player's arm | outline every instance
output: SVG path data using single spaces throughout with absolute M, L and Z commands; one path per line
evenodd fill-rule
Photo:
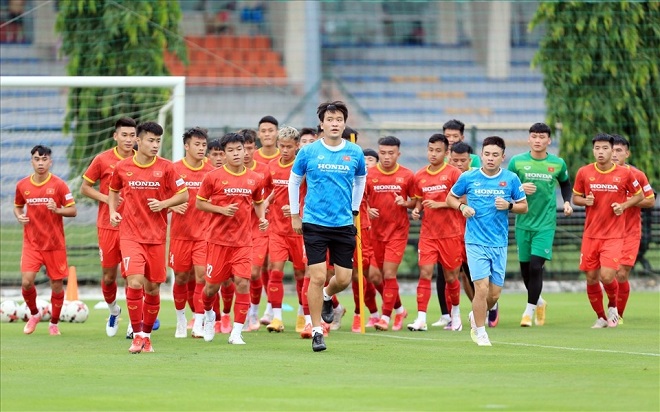
M 572 200 L 574 205 L 584 207 L 588 206 L 592 206 L 594 201 L 594 197 L 592 193 L 586 196 L 582 193 L 579 193 L 574 190 L 573 189 L 573 193 Z
M 641 188 L 639 191 L 626 201 L 620 204 L 615 202 L 611 206 L 614 212 L 617 216 L 622 214 L 624 211 L 630 207 L 635 206 L 645 199 L 644 198 Z
M 464 203 L 451 191 L 450 192 L 446 199 L 447 204 L 450 208 L 458 210 L 462 213 L 464 217 L 469 218 L 475 215 L 475 210 L 471 207 Z
M 29 223 L 29 219 L 25 213 L 24 212 L 24 205 L 18 206 L 20 205 L 15 205 L 14 210 L 14 214 L 18 222 L 23 225 Z
M 116 211 L 119 206 L 120 199 L 119 192 L 110 188 L 108 196 L 109 216 L 111 225 L 116 226 L 122 221 L 122 216 Z
M 183 189 L 176 193 L 171 197 L 167 199 L 160 201 L 154 199 L 150 199 L 150 206 L 152 211 L 157 212 L 161 211 L 161 210 L 180 205 L 188 201 L 189 195 L 187 188 L 184 187 Z M 155 207 L 151 207 L 154 202 L 159 203 Z
M 82 195 L 83 195 L 99 202 L 108 203 L 108 195 L 103 194 L 94 187 L 94 183 L 90 182 L 84 175 L 83 177 L 80 191 Z
M 65 217 L 76 217 L 77 213 L 77 209 L 74 203 L 58 208 L 54 200 L 52 198 L 47 205 L 49 210 L 53 213 Z
M 300 215 L 300 192 L 299 190 L 302 183 L 303 176 L 297 175 L 292 171 L 290 174 L 288 186 L 289 203 L 291 215 L 291 221 L 293 230 L 298 234 L 302 234 L 302 221 Z
M 268 205 L 267 205 L 266 201 L 262 201 L 258 202 L 254 201 L 253 205 L 256 215 L 259 220 L 259 229 L 264 232 L 268 227 L 269 223 L 265 216 L 266 209 Z
M 569 216 L 572 214 L 573 210 L 571 206 L 572 191 L 571 186 L 570 179 L 568 178 L 563 181 L 559 181 L 560 190 L 564 201 L 563 207 L 564 209 L 564 215 Z
M 652 208 L 655 204 L 655 194 L 651 192 L 651 195 L 647 197 L 635 206 L 642 208 Z

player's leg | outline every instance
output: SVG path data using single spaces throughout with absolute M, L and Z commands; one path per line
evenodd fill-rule
M 619 323 L 623 324 L 623 314 L 625 310 L 630 293 L 629 274 L 635 264 L 639 250 L 641 238 L 640 236 L 634 234 L 625 237 L 623 241 L 623 245 L 621 254 L 620 265 L 616 275 L 616 279 L 618 284 L 617 307 L 618 313 L 620 317 Z
M 166 259 L 166 245 L 164 244 L 147 245 L 143 245 L 143 249 L 146 255 L 146 268 L 144 280 L 144 301 L 142 319 L 142 335 L 144 339 L 144 345 L 142 351 L 147 353 L 154 352 L 151 341 L 151 333 L 154 329 L 154 325 L 157 321 L 159 311 L 161 306 L 160 295 L 160 285 L 167 280 Z
M 314 351 L 321 351 L 326 349 L 323 337 L 323 331 L 321 315 L 324 299 L 323 292 L 323 288 L 326 281 L 326 258 L 329 241 L 324 229 L 316 225 L 303 223 L 303 238 L 308 261 L 309 284 L 307 292 L 307 297 L 312 325 L 312 347 Z
M 42 251 L 47 273 L 50 281 L 51 291 L 51 318 L 49 326 L 49 334 L 55 336 L 60 334 L 58 324 L 64 301 L 64 294 L 63 280 L 68 277 L 68 267 L 66 249 L 61 250 L 47 251 Z
M 29 334 L 33 333 L 41 318 L 36 302 L 37 296 L 37 291 L 35 287 L 35 281 L 37 274 L 45 262 L 42 256 L 41 252 L 32 250 L 24 247 L 22 251 L 20 263 L 21 267 L 21 278 L 22 276 L 21 287 L 22 295 L 27 306 L 30 311 L 31 315 L 27 323 L 24 328 L 24 333 Z
M 230 333 L 232 329 L 232 323 L 230 314 L 236 291 L 234 279 L 230 278 L 222 283 L 220 290 L 220 295 L 222 302 L 222 308 L 220 320 L 220 332 L 224 334 Z
M 608 323 L 608 327 L 615 327 L 618 325 L 619 317 L 617 306 L 618 291 L 619 287 L 616 277 L 617 272 L 620 266 L 620 259 L 623 246 L 623 239 L 605 239 L 602 243 L 599 259 L 600 269 L 600 280 L 607 295 L 608 299 L 607 317 Z
M 292 262 L 294 271 L 294 278 L 296 285 L 296 289 L 299 305 L 296 320 L 296 332 L 301 333 L 304 329 L 306 324 L 304 303 L 303 292 L 305 281 L 305 275 L 307 263 L 307 259 L 305 253 L 302 236 L 288 237 L 287 242 L 289 253 L 289 257 Z
M 194 338 L 202 338 L 204 333 L 203 325 L 204 319 L 204 315 L 203 290 L 206 283 L 205 281 L 206 267 L 205 265 L 196 265 L 193 267 L 195 282 L 195 288 L 193 300 L 194 302 L 194 321 L 191 336 Z
M 229 278 L 231 274 L 231 253 L 227 250 L 231 248 L 211 243 L 207 243 L 207 248 L 205 284 L 202 293 L 202 299 L 204 310 L 204 319 L 203 334 L 204 340 L 208 342 L 212 341 L 215 335 L 215 327 L 216 315 L 212 308 L 220 287 L 221 283 Z
M 462 331 L 462 322 L 460 312 L 460 284 L 459 275 L 463 260 L 464 240 L 460 237 L 449 238 L 441 239 L 439 243 L 439 260 L 443 269 L 444 276 L 446 284 L 445 288 L 446 292 L 448 306 L 451 305 L 451 331 Z
M 527 305 L 521 321 L 521 326 L 531 326 L 531 318 L 535 318 L 535 325 L 542 326 L 545 322 L 545 312 L 546 304 L 544 300 L 542 300 L 541 295 L 543 284 L 544 267 L 546 259 L 543 257 L 532 254 L 530 259 L 529 266 L 528 298 Z M 529 316 L 530 321 L 530 325 L 523 325 L 523 321 L 527 321 L 526 316 Z
M 532 326 L 532 321 L 536 307 L 536 300 L 532 301 L 531 298 L 531 294 L 529 286 L 530 282 L 530 277 L 531 243 L 531 232 L 520 228 L 516 226 L 515 231 L 515 238 L 517 246 L 518 256 L 522 278 L 525 286 L 528 292 L 528 296 L 526 308 L 523 313 L 520 324 L 521 327 L 528 327 Z
M 466 244 L 467 259 L 470 270 L 471 277 L 474 284 L 475 293 L 472 302 L 472 311 L 469 315 L 471 326 L 471 338 L 476 344 L 478 334 L 481 336 L 486 333 L 485 328 L 488 305 L 489 278 L 491 274 L 491 260 L 487 253 L 484 246 L 473 244 Z
M 451 321 L 451 317 L 450 312 L 448 308 L 446 296 L 446 284 L 443 270 L 442 265 L 438 263 L 437 268 L 438 273 L 436 279 L 436 287 L 437 297 L 441 313 L 439 320 L 433 323 L 432 326 L 439 327 L 445 327 L 449 325 Z
M 602 328 L 607 327 L 607 318 L 603 304 L 603 295 L 599 279 L 599 254 L 600 240 L 584 237 L 582 242 L 579 269 L 585 273 L 586 281 L 586 289 L 589 301 L 592 308 L 597 315 L 597 319 L 592 328 Z
M 168 266 L 174 271 L 174 284 L 172 290 L 175 310 L 177 321 L 175 331 L 175 338 L 187 338 L 187 321 L 185 315 L 185 310 L 188 294 L 188 283 L 192 275 L 192 248 L 193 242 L 177 239 L 170 239 Z
M 251 303 L 248 315 L 247 328 L 248 331 L 255 331 L 259 329 L 261 325 L 258 318 L 258 314 L 261 297 L 263 289 L 263 285 L 261 267 L 253 264 L 251 267 L 250 292 L 250 301 Z
M 398 268 L 403 257 L 407 243 L 405 239 L 396 239 L 386 242 L 384 246 L 383 269 L 383 300 L 381 320 L 373 326 L 378 330 L 387 330 L 389 326 L 389 322 L 399 294 L 399 287 L 397 279 Z M 403 320 L 408 315 L 402 305 L 394 314 L 394 320 L 392 330 L 400 330 L 403 324 Z
M 119 267 L 121 263 L 121 254 L 119 238 L 119 231 L 99 228 L 98 231 L 99 251 L 102 269 L 102 277 L 101 286 L 104 299 L 108 306 L 109 312 L 109 317 L 106 326 L 106 334 L 111 337 L 117 334 L 119 323 L 119 316 L 121 312 L 121 307 L 116 303 L 118 266 Z
M 274 251 L 271 247 L 271 268 L 267 290 L 268 301 L 272 304 L 273 317 L 271 321 L 267 326 L 267 330 L 270 332 L 284 332 L 284 327 L 282 313 L 282 306 L 284 294 L 284 289 L 283 282 L 284 272 L 283 272 L 285 261 L 278 256 L 275 255 Z

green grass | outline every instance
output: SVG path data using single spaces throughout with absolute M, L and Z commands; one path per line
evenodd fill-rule
M 659 410 L 660 364 L 660 297 L 659 293 L 632 293 L 624 324 L 616 329 L 591 330 L 594 315 L 584 294 L 548 294 L 548 321 L 545 327 L 519 328 L 518 323 L 527 298 L 521 294 L 508 294 L 501 297 L 501 325 L 488 331 L 494 347 L 478 347 L 470 340 L 468 326 L 460 333 L 431 329 L 427 332 L 369 332 L 364 336 L 349 332 L 351 316 L 343 318 L 342 330 L 330 333 L 327 352 L 313 353 L 308 340 L 301 340 L 293 330 L 294 313 L 285 311 L 286 332 L 270 335 L 263 330 L 244 334 L 247 346 L 227 346 L 226 335 L 217 335 L 213 342 L 174 338 L 174 315 L 171 302 L 164 302 L 160 316 L 163 326 L 153 334 L 154 354 L 128 355 L 129 342 L 122 337 L 108 338 L 104 334 L 105 310 L 93 310 L 86 324 L 61 324 L 62 337 L 50 337 L 43 322 L 31 336 L 22 335 L 23 324 L 1 324 L 0 410 L 398 410 Z M 429 316 L 431 323 L 439 315 L 434 298 Z M 415 307 L 415 297 L 404 295 L 404 304 L 410 309 Z M 463 299 L 463 318 L 467 322 L 468 302 Z M 350 295 L 342 294 L 341 301 L 351 303 Z M 124 331 L 127 318 L 125 314 L 119 331 Z

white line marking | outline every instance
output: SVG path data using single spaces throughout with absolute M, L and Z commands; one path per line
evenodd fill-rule
M 549 349 L 572 351 L 592 352 L 603 353 L 622 354 L 639 356 L 660 357 L 660 353 L 631 352 L 627 351 L 620 351 L 607 349 L 585 348 L 581 348 L 558 346 L 523 343 L 516 343 L 497 341 L 490 340 L 493 344 L 497 344 L 514 346 L 535 347 Z M 372 333 L 374 334 L 366 334 L 364 336 L 381 337 L 404 340 L 426 341 L 445 342 L 456 342 L 452 341 L 439 339 L 400 336 Z

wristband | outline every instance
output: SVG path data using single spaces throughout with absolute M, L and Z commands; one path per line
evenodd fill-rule
M 465 204 L 461 203 L 458 208 L 458 210 L 462 212 L 463 208 L 462 210 L 462 206 L 465 206 Z

